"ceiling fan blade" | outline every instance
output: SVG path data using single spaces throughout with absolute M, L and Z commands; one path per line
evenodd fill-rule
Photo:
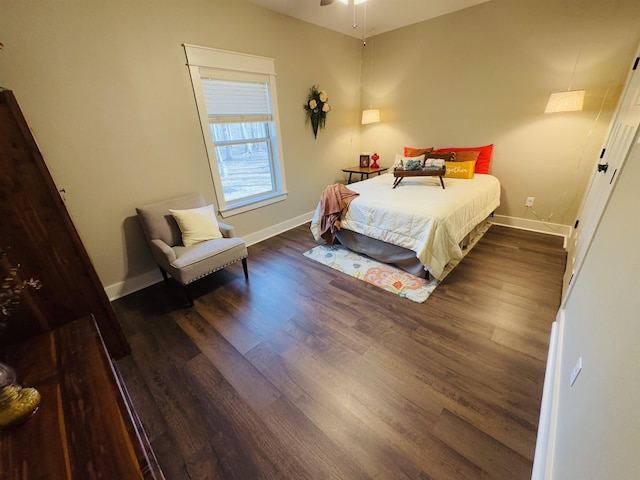
M 320 2 L 320 6 L 324 6 L 332 4 L 334 0 L 321 0 Z

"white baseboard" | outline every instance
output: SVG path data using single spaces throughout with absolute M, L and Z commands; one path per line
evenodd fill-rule
M 105 291 L 110 301 L 112 301 L 157 283 L 164 280 L 163 279 L 159 269 L 155 267 L 155 269 L 125 280 L 105 287 Z
M 112 301 L 147 287 L 163 280 L 158 268 L 154 268 L 153 270 L 105 287 L 105 291 L 110 301 Z M 314 212 L 312 211 L 268 228 L 243 237 L 248 246 L 255 244 L 303 224 L 311 221 Z
M 562 364 L 561 353 L 564 329 L 564 310 L 561 309 L 556 316 L 556 320 L 552 325 L 551 335 L 546 367 L 541 407 L 531 480 L 552 480 L 557 426 L 558 398 L 559 394 Z
M 521 218 L 499 215 L 495 215 L 489 218 L 489 222 L 493 224 L 531 231 L 564 237 L 564 248 L 567 249 L 567 243 L 572 231 L 571 226 Z
M 504 226 L 560 236 L 564 236 L 565 247 L 571 231 L 570 226 L 543 222 L 499 215 L 489 218 L 490 223 Z M 161 275 L 158 269 L 145 273 L 105 287 L 108 298 L 112 301 L 162 281 Z M 312 221 L 314 210 L 294 218 L 243 237 L 248 246 L 255 244 L 303 224 Z
M 296 227 L 312 220 L 314 211 L 312 211 L 294 218 L 254 233 L 244 236 L 245 243 L 249 246 L 255 244 L 272 237 Z

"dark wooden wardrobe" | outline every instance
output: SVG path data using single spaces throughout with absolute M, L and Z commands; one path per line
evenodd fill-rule
M 130 349 L 114 312 L 37 145 L 12 91 L 0 88 L 0 249 L 8 252 L 0 267 L 0 275 L 4 278 L 8 267 L 20 265 L 19 275 L 23 278 L 38 278 L 44 287 L 36 291 L 25 289 L 22 303 L 10 320 L 8 328 L 0 334 L 0 345 L 11 344 L 54 329 L 68 322 L 92 314 L 96 320 L 110 356 L 117 359 L 129 354 Z
M 131 352 L 119 323 L 12 92 L 0 87 L 0 248 L 8 254 L 0 260 L 0 275 L 4 278 L 10 269 L 19 265 L 19 274 L 23 279 L 38 278 L 43 286 L 38 290 L 24 289 L 21 303 L 4 331 L 0 332 L 0 360 L 15 368 L 19 384 L 37 388 L 41 395 L 39 409 L 24 424 L 0 430 L 0 478 L 9 480 L 26 478 L 85 479 L 111 478 L 115 479 L 164 480 L 162 472 L 122 380 L 113 361 Z

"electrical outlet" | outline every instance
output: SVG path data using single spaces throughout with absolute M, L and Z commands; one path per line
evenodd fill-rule
M 573 386 L 576 381 L 578 376 L 580 373 L 582 369 L 582 357 L 579 357 L 574 368 L 571 373 L 570 378 L 570 386 Z
M 527 197 L 525 204 L 526 207 L 532 207 L 534 203 L 535 197 Z

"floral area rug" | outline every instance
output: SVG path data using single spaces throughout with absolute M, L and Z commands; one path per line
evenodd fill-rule
M 396 267 L 378 261 L 364 255 L 352 251 L 341 245 L 335 245 L 331 247 L 320 245 L 304 253 L 306 257 L 354 277 L 372 284 L 387 291 L 419 303 L 426 301 L 440 283 L 462 259 L 452 260 L 446 267 L 440 280 L 428 280 L 414 276 Z M 476 230 L 467 248 L 463 250 L 463 259 L 489 228 L 490 224 L 486 223 Z

